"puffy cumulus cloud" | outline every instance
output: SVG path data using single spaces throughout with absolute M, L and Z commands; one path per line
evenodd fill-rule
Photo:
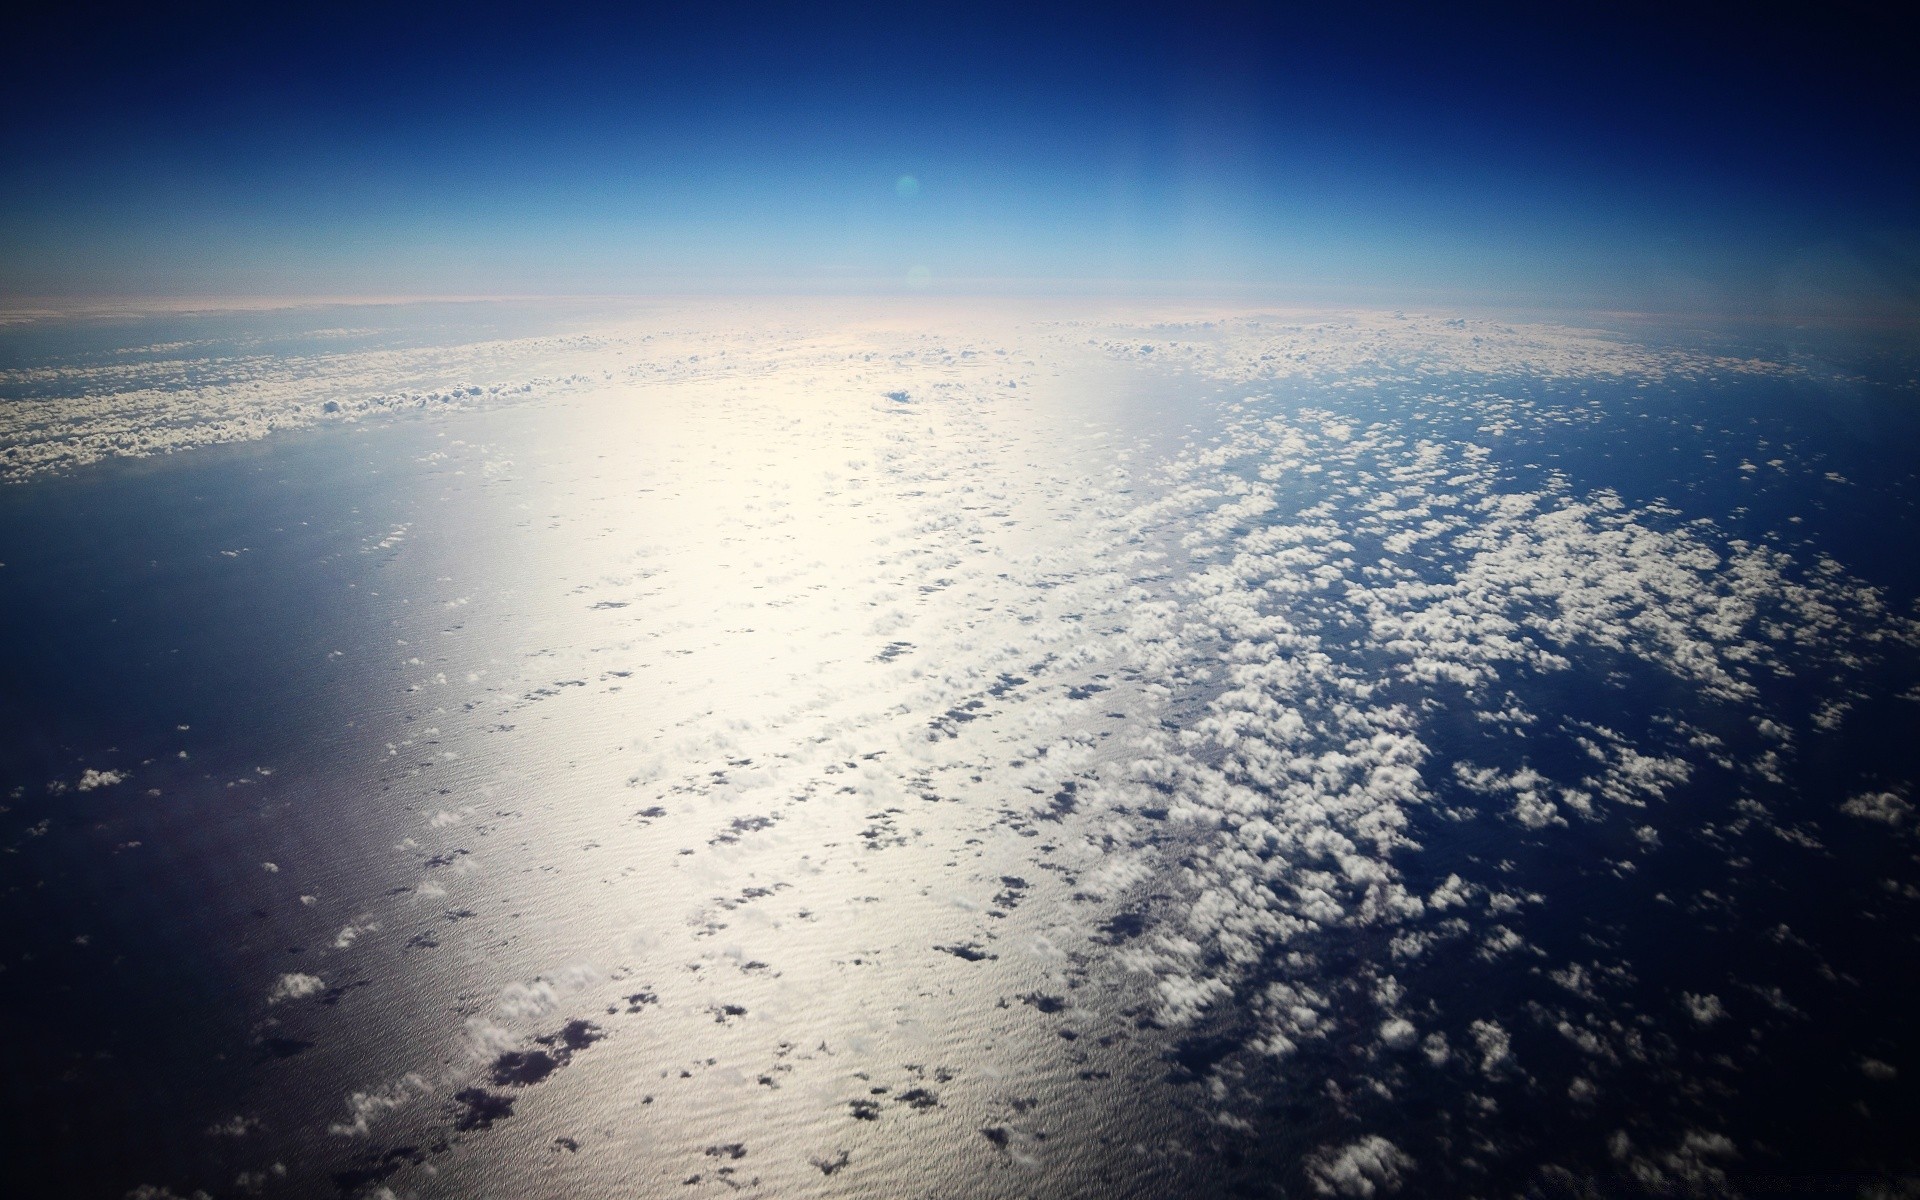
M 554 1011 L 560 1004 L 560 992 L 551 981 L 538 979 L 527 984 L 513 983 L 504 988 L 496 1004 L 497 1012 L 509 1019 L 533 1019 Z
M 75 785 L 76 789 L 83 792 L 102 787 L 114 786 L 124 782 L 128 777 L 127 773 L 111 770 L 90 769 L 85 770 Z
M 1379 1135 L 1369 1135 L 1342 1147 L 1324 1147 L 1310 1154 L 1305 1163 L 1307 1178 L 1317 1194 L 1328 1196 L 1370 1197 L 1399 1191 L 1415 1163 L 1391 1141 Z
M 1453 544 L 1465 553 L 1443 577 L 1392 563 L 1365 596 L 1374 635 L 1388 651 L 1404 656 L 1403 676 L 1431 681 L 1451 680 L 1471 689 L 1494 681 L 1503 665 L 1552 671 L 1567 668 L 1569 651 L 1585 646 L 1659 662 L 1713 696 L 1736 702 L 1755 698 L 1753 660 L 1768 658 L 1763 625 L 1771 619 L 1802 626 L 1832 623 L 1834 616 L 1817 592 L 1791 583 L 1787 559 L 1771 549 L 1730 542 L 1716 547 L 1692 527 L 1662 528 L 1653 514 L 1623 509 L 1607 492 L 1587 499 L 1547 493 L 1493 493 L 1493 479 L 1484 476 L 1466 491 L 1470 502 L 1452 520 Z
M 599 971 L 587 964 L 571 964 L 528 982 L 513 982 L 503 988 L 496 999 L 495 1014 L 503 1020 L 517 1022 L 539 1018 L 557 1010 L 566 997 L 576 994 L 600 979 Z
M 1532 950 L 1511 916 L 1523 901 L 1451 873 L 1422 897 L 1406 885 L 1402 863 L 1417 852 L 1411 815 L 1444 799 L 1491 797 L 1521 826 L 1538 835 L 1672 800 L 1693 784 L 1703 758 L 1771 782 L 1799 736 L 1761 698 L 1765 681 L 1808 670 L 1843 680 L 1890 640 L 1920 646 L 1920 626 L 1890 614 L 1882 595 L 1824 559 L 1808 564 L 1660 504 L 1635 508 L 1610 491 L 1577 492 L 1565 478 L 1519 489 L 1485 445 L 1444 437 L 1389 405 L 1370 410 L 1371 421 L 1308 404 L 1293 408 L 1252 402 L 1233 408 L 1224 435 L 1167 463 L 1160 496 L 1126 520 L 1139 530 L 1165 529 L 1191 567 L 1140 593 L 1138 624 L 1116 647 L 1197 714 L 1136 736 L 1136 755 L 1114 793 L 1132 807 L 1161 807 L 1205 847 L 1181 858 L 1180 931 L 1122 953 L 1127 966 L 1157 975 L 1161 1020 L 1180 1025 L 1227 1001 L 1261 1014 L 1260 1050 L 1288 1054 L 1332 1012 L 1365 1003 L 1366 967 L 1347 981 L 1322 979 L 1304 946 L 1337 928 L 1386 927 L 1393 957 L 1415 959 L 1438 941 L 1471 935 L 1483 960 Z M 1743 707 L 1768 749 L 1744 764 L 1682 715 L 1635 735 L 1570 717 L 1544 721 L 1518 703 L 1514 688 L 1555 675 L 1617 672 L 1620 661 L 1686 685 L 1701 703 Z M 1531 766 L 1435 760 L 1432 717 L 1465 708 L 1493 712 L 1549 751 Z M 1600 355 L 1626 375 L 1706 370 L 1705 365 L 1559 335 L 1508 342 L 1503 369 L 1538 373 L 1550 346 L 1569 370 L 1594 369 Z M 1594 418 L 1454 392 L 1421 398 L 1483 431 Z M 1483 1071 L 1499 1071 L 1511 1056 L 1503 1027 L 1486 1019 L 1471 1025 Z M 1350 334 L 1379 349 L 1389 333 L 1355 326 L 1301 333 L 1330 356 Z M 1283 981 L 1248 990 L 1242 982 L 1278 964 Z M 1565 977 L 1576 996 L 1594 995 L 1583 973 Z M 1658 830 L 1644 822 L 1638 845 L 1658 849 Z M 1201 358 L 1234 339 L 1215 330 Z
M 342 950 L 350 948 L 365 934 L 378 931 L 380 927 L 378 922 L 363 916 L 343 927 L 331 943 L 335 949 Z
M 416 1073 L 409 1073 L 376 1089 L 352 1092 L 346 1099 L 347 1119 L 328 1124 L 328 1132 L 338 1137 L 367 1137 L 373 1123 L 388 1113 L 430 1093 L 431 1088 L 423 1077 Z
M 1466 905 L 1475 889 L 1464 881 L 1457 873 L 1452 873 L 1427 898 L 1426 903 L 1435 911 L 1443 911 L 1451 907 L 1462 907 Z
M 1160 1019 L 1166 1024 L 1177 1027 L 1191 1024 L 1198 1019 L 1209 1005 L 1232 995 L 1232 989 L 1219 980 L 1169 973 L 1157 981 L 1156 988 Z
M 1721 1133 L 1702 1130 L 1687 1130 L 1670 1149 L 1642 1153 L 1625 1131 L 1616 1131 L 1608 1140 L 1609 1154 L 1641 1188 L 1660 1193 L 1726 1195 L 1727 1173 L 1723 1164 L 1739 1155 L 1731 1139 Z
M 1470 1032 L 1480 1052 L 1480 1069 L 1485 1075 L 1494 1076 L 1504 1070 L 1512 1061 L 1511 1042 L 1509 1034 L 1498 1022 L 1490 1020 L 1474 1020 L 1470 1026 Z
M 1691 1018 L 1697 1023 L 1703 1025 L 1710 1025 L 1728 1016 L 1724 1007 L 1718 996 L 1711 994 L 1699 994 L 1687 992 L 1681 995 L 1682 1003 Z
M 1560 797 L 1575 811 L 1586 812 L 1590 807 L 1587 796 L 1572 789 L 1554 787 L 1550 779 L 1527 766 L 1506 775 L 1493 768 L 1476 768 L 1465 762 L 1455 762 L 1454 769 L 1456 780 L 1466 789 L 1484 795 L 1509 795 L 1512 799 L 1512 815 L 1521 824 L 1533 830 L 1567 823 L 1555 802 Z
M 1303 1042 L 1324 1037 L 1331 1029 L 1328 1017 L 1329 997 L 1303 983 L 1277 981 L 1268 985 L 1253 1007 L 1262 1019 L 1263 1036 L 1257 1044 L 1262 1051 L 1276 1057 L 1283 1057 L 1297 1049 Z
M 1914 805 L 1902 795 L 1892 790 L 1860 794 L 1849 799 L 1841 805 L 1841 811 L 1849 815 L 1898 827 L 1908 824 L 1912 818 Z
M 216 1122 L 208 1126 L 205 1131 L 208 1136 L 238 1138 L 247 1136 L 261 1128 L 261 1122 L 256 1118 L 243 1115 L 236 1115 L 225 1120 Z
M 276 1004 L 284 1001 L 307 998 L 321 993 L 326 987 L 324 980 L 314 975 L 296 972 L 281 975 L 269 993 L 268 1004 Z
M 1584 964 L 1574 962 L 1561 970 L 1548 972 L 1549 979 L 1573 994 L 1585 1000 L 1592 1001 L 1598 999 L 1592 975 Z

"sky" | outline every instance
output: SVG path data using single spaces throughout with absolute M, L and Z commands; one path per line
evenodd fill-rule
M 1898 32 L 1875 8 L 1827 5 L 1817 17 L 1690 18 L 1620 7 L 1173 5 L 1038 6 L 904 3 L 855 5 L 269 6 L 65 8 L 28 19 L 0 54 L 0 302 L 83 297 L 621 294 L 704 291 L 1195 293 L 1274 300 L 1512 305 L 1909 321 L 1920 311 L 1920 161 L 1911 151 L 1920 93 Z

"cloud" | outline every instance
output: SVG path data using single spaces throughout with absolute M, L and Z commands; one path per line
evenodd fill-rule
M 1324 1147 L 1310 1154 L 1305 1162 L 1308 1181 L 1319 1195 L 1365 1198 L 1397 1192 L 1414 1165 L 1413 1161 L 1389 1140 L 1379 1135 L 1369 1135 L 1342 1147 Z
M 1841 811 L 1849 815 L 1898 827 L 1907 823 L 1912 819 L 1913 805 L 1905 797 L 1891 790 L 1857 795 L 1841 804 Z
M 363 916 L 342 928 L 331 943 L 335 949 L 344 950 L 349 948 L 366 933 L 376 932 L 381 928 L 378 922 Z
M 1697 994 L 1689 992 L 1681 994 L 1682 1003 L 1694 1021 L 1701 1025 L 1710 1025 L 1725 1017 L 1727 1013 L 1718 996 L 1710 994 Z
M 260 1129 L 262 1123 L 256 1118 L 240 1115 L 236 1115 L 223 1121 L 216 1122 L 208 1127 L 205 1131 L 208 1136 L 237 1138 L 244 1137 Z
M 1861 1057 L 1859 1064 L 1860 1070 L 1867 1078 L 1879 1081 L 1890 1081 L 1898 1077 L 1898 1071 L 1894 1066 L 1882 1060 L 1870 1057 Z
M 379 1088 L 351 1093 L 347 1098 L 348 1119 L 329 1124 L 328 1132 L 339 1137 L 363 1137 L 368 1135 L 372 1123 L 390 1112 L 431 1091 L 425 1079 L 417 1073 L 410 1073 Z
M 313 975 L 302 973 L 288 973 L 280 976 L 268 996 L 268 1004 L 275 1004 L 288 1000 L 308 998 L 325 990 L 326 985 L 322 979 Z
M 1497 1076 L 1512 1060 L 1510 1035 L 1498 1022 L 1490 1020 L 1474 1020 L 1470 1026 L 1470 1032 L 1481 1054 L 1480 1071 L 1489 1076 Z

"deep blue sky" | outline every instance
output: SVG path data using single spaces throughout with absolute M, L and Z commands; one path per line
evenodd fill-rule
M 27 23 L 0 52 L 0 298 L 118 295 L 385 295 L 775 289 L 1187 291 L 1284 298 L 1595 306 L 1669 311 L 1914 313 L 1920 275 L 1920 88 L 1905 39 L 1871 8 L 1829 7 L 1815 18 L 1677 16 L 1603 8 L 1530 12 L 1184 4 L 1069 7 L 913 4 L 575 7 L 568 11 L 423 5 L 61 11 Z

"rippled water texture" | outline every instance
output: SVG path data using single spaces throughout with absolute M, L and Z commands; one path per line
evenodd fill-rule
M 699 310 L 428 308 L 54 322 L 7 331 L 0 383 L 0 618 L 5 631 L 0 996 L 12 1032 L 4 1103 L 16 1174 L 49 1195 L 992 1196 L 1719 1194 L 1915 1186 L 1916 823 L 1915 394 L 1778 348 L 1399 315 L 1136 314 L 707 305 Z

